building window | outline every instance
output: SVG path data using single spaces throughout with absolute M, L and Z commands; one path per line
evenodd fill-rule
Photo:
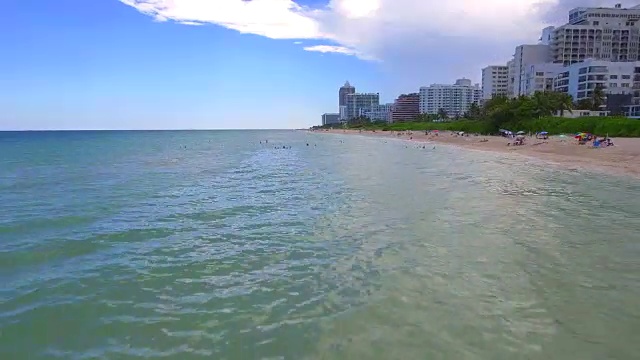
M 630 87 L 630 84 L 628 83 L 623 83 L 622 82 L 621 87 L 626 87 L 626 88 Z
M 610 88 L 617 87 L 617 83 L 609 83 L 609 86 Z
M 610 75 L 610 79 L 616 79 L 619 77 L 616 75 Z
M 622 79 L 629 79 L 632 77 L 629 75 L 622 75 Z

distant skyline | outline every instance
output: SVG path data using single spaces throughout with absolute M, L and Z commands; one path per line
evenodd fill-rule
M 542 27 L 564 23 L 568 9 L 578 6 L 611 6 L 617 2 L 630 7 L 636 2 L 624 1 L 528 0 L 452 0 L 445 2 L 430 0 L 251 0 L 48 0 L 5 0 L 0 42 L 4 50 L 0 62 L 0 130 L 75 129 L 202 129 L 299 128 L 319 124 L 321 114 L 338 112 L 338 90 L 347 80 L 361 92 L 380 92 L 381 103 L 392 102 L 397 95 L 417 91 L 420 86 L 436 83 L 452 83 L 463 76 L 479 83 L 481 68 L 487 65 L 505 63 L 520 43 L 537 43 Z

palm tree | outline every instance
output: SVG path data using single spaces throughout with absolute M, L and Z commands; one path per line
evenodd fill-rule
M 444 108 L 440 108 L 438 111 L 438 117 L 441 119 L 446 119 L 448 118 L 448 114 L 446 110 Z
M 606 96 L 603 89 L 603 88 L 601 84 L 596 84 L 596 86 L 593 90 L 591 97 L 592 105 L 592 110 L 596 110 L 594 111 L 600 110 L 600 107 L 605 104 Z
M 553 100 L 552 111 L 560 111 L 560 116 L 564 116 L 564 111 L 568 111 L 572 114 L 573 104 L 573 99 L 571 95 L 565 93 L 557 92 L 552 92 Z
M 470 106 L 466 115 L 469 119 L 476 120 L 480 119 L 482 116 L 482 111 L 480 107 L 476 103 L 472 103 Z
M 551 115 L 554 111 L 553 107 L 554 98 L 557 97 L 553 94 L 536 91 L 533 95 L 531 99 L 534 105 L 533 111 L 534 115 L 539 118 L 543 116 Z
M 592 101 L 589 99 L 585 99 L 587 98 L 579 100 L 575 105 L 576 110 L 577 109 L 584 110 L 590 110 L 593 106 Z

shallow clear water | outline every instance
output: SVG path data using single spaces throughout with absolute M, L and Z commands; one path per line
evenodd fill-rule
M 418 149 L 415 143 L 375 138 L 289 131 L 105 132 L 0 133 L 0 359 L 127 359 L 132 358 L 213 359 L 632 359 L 640 354 L 640 184 L 638 180 L 552 169 L 524 158 L 431 145 Z M 273 149 L 278 145 L 291 145 L 292 149 Z

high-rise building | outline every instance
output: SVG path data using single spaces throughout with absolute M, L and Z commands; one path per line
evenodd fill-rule
M 632 104 L 640 104 L 640 91 L 636 91 L 640 86 L 640 61 L 634 62 L 613 62 L 590 59 L 570 65 L 563 68 L 554 81 L 554 90 L 570 94 L 574 101 L 592 98 L 593 90 L 597 87 L 601 88 L 605 95 L 625 95 L 632 94 Z
M 337 113 L 326 113 L 322 115 L 322 125 L 340 124 L 339 114 Z
M 529 69 L 531 65 L 549 62 L 550 47 L 548 45 L 540 44 L 534 45 L 521 45 L 516 47 L 513 59 L 513 92 L 510 96 L 515 97 L 525 95 L 526 75 L 527 69 Z
M 339 89 L 339 113 L 343 114 L 342 113 L 341 109 L 342 107 L 347 105 L 347 101 L 346 96 L 349 94 L 354 94 L 356 91 L 355 87 L 351 86 L 349 82 L 347 80 L 344 85 Z M 342 120 L 347 119 L 342 117 L 341 117 Z
M 361 116 L 365 111 L 371 111 L 373 107 L 379 105 L 379 93 L 350 93 L 345 96 L 346 103 L 345 118 L 342 120 L 347 120 Z
M 630 8 L 623 8 L 621 4 L 619 3 L 611 7 L 578 7 L 569 11 L 568 24 L 574 25 L 591 24 L 598 25 L 600 21 L 606 23 L 613 19 L 617 24 L 618 20 L 634 23 L 640 21 L 640 5 L 637 5 Z
M 540 44 L 547 45 L 551 45 L 552 42 L 554 37 L 554 33 L 555 27 L 553 26 L 548 26 L 542 30 L 542 32 L 541 36 L 539 40 Z
M 515 97 L 515 73 L 516 69 L 515 65 L 515 61 L 516 60 L 512 59 L 507 62 L 508 72 L 508 76 L 507 95 L 510 99 L 511 98 Z
M 345 105 L 343 106 L 339 106 L 339 117 L 340 121 L 346 121 L 347 117 L 347 106 Z
M 391 122 L 395 122 L 410 121 L 415 120 L 420 113 L 420 97 L 419 93 L 412 93 L 410 94 L 403 94 L 398 97 L 394 103 L 393 110 L 391 113 Z
M 395 104 L 381 104 L 373 106 L 368 110 L 362 112 L 362 115 L 367 117 L 372 121 L 380 121 L 391 122 L 391 113 Z
M 568 23 L 554 29 L 551 41 L 551 58 L 553 62 L 568 65 L 590 59 L 620 62 L 640 60 L 640 5 L 629 8 L 623 8 L 619 3 L 613 7 L 583 7 L 572 9 L 569 13 Z
M 480 104 L 483 94 L 482 90 L 478 84 L 472 85 L 470 79 L 458 79 L 454 85 L 442 84 L 433 84 L 428 87 L 421 87 L 419 95 L 419 112 L 423 113 L 435 115 L 439 113 L 440 109 L 444 109 L 449 117 L 463 116 L 469 109 L 472 104 Z
M 507 65 L 492 65 L 482 69 L 482 83 L 483 99 L 487 100 L 497 96 L 508 96 L 509 73 L 509 69 Z
M 544 63 L 540 64 L 536 64 L 530 65 L 528 69 L 525 72 L 525 83 L 523 95 L 531 96 L 536 92 L 542 92 L 553 91 L 553 86 L 554 80 L 559 73 L 561 73 L 564 68 L 562 64 L 548 63 Z

